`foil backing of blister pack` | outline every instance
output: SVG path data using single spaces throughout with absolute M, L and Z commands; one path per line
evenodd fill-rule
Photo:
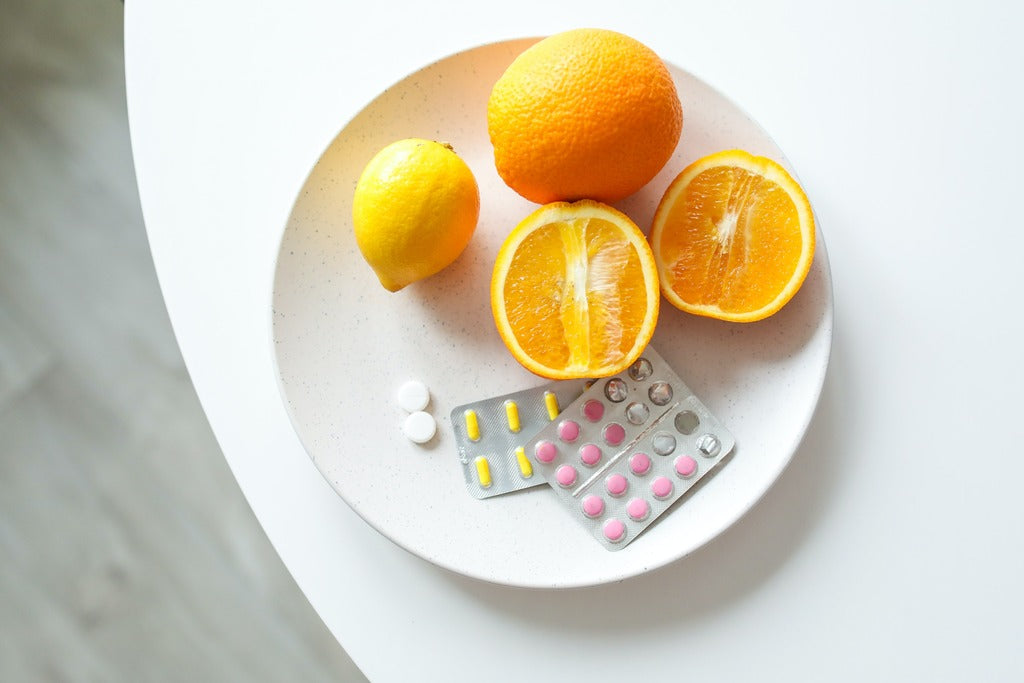
M 600 543 L 612 552 L 626 547 L 700 481 L 713 472 L 735 448 L 735 438 L 706 407 L 651 346 L 625 373 L 596 381 L 524 446 L 536 470 L 550 485 L 571 514 Z
M 533 388 L 480 400 L 455 407 L 451 413 L 451 422 L 455 435 L 457 452 L 468 492 L 476 498 L 484 499 L 511 492 L 545 484 L 544 478 L 535 472 L 525 444 L 532 437 L 555 420 L 563 407 L 572 403 L 586 388 L 587 380 L 564 380 L 552 382 Z

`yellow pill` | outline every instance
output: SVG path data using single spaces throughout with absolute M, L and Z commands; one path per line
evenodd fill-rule
M 517 461 L 523 478 L 528 478 L 532 477 L 533 471 L 532 466 L 529 460 L 526 456 L 524 447 L 520 446 L 515 451 Z
M 545 392 L 544 399 L 548 414 L 550 420 L 554 420 L 558 415 L 560 413 L 557 396 L 550 391 Z
M 506 413 L 509 430 L 517 434 L 521 430 L 520 418 L 517 404 L 511 400 L 505 402 Z
M 475 464 L 479 483 L 482 488 L 489 488 L 492 484 L 489 462 L 485 456 L 478 456 L 475 460 Z
M 464 414 L 467 435 L 470 440 L 475 442 L 480 440 L 481 437 L 479 424 L 477 415 L 475 411 L 471 409 L 467 409 Z

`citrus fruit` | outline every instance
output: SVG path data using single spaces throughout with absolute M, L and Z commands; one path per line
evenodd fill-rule
M 497 171 L 507 185 L 525 198 L 538 203 L 587 198 L 612 203 L 637 191 L 652 179 L 672 156 L 682 129 L 682 108 L 671 74 L 657 54 L 633 38 L 609 30 L 579 29 L 552 35 L 521 52 L 494 85 L 488 101 L 488 125 Z
M 788 302 L 803 283 L 812 262 L 815 245 L 815 226 L 811 207 L 803 190 L 785 169 L 775 161 L 736 149 L 705 156 L 684 169 L 665 191 L 656 212 L 649 238 L 659 271 L 661 288 L 667 300 L 682 311 L 724 320 L 749 323 L 770 316 Z
M 480 203 L 477 183 L 469 167 L 448 145 L 423 139 L 411 138 L 392 143 L 377 153 L 367 165 L 358 180 L 353 201 L 353 226 L 358 247 L 384 287 L 390 291 L 397 291 L 409 284 L 435 274 L 452 263 L 463 251 L 473 234 L 478 220 Z
M 622 371 L 637 359 L 648 343 L 656 325 L 660 301 L 656 265 L 643 233 L 628 217 L 617 210 L 591 199 L 573 203 L 559 202 L 543 205 L 524 219 L 512 230 L 498 252 L 491 283 L 491 304 L 498 332 L 514 357 L 528 370 L 551 379 L 607 376 Z

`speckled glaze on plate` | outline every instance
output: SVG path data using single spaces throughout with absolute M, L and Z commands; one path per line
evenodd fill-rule
M 827 253 L 819 230 L 815 262 L 801 290 L 783 310 L 765 321 L 742 325 L 689 316 L 665 303 L 652 344 L 736 438 L 737 447 L 730 463 L 623 551 L 610 554 L 579 528 L 550 491 L 540 487 L 480 501 L 466 493 L 449 416 L 456 405 L 545 383 L 516 364 L 499 338 L 491 317 L 488 288 L 493 261 L 505 234 L 536 207 L 507 188 L 496 174 L 486 127 L 486 101 L 495 79 L 533 39 L 498 43 L 470 49 L 423 68 L 384 91 L 343 128 L 316 163 L 296 201 L 281 240 L 272 293 L 272 338 L 282 395 L 293 424 L 312 460 L 337 492 L 365 521 L 403 548 L 442 567 L 481 580 L 524 587 L 555 588 L 595 585 L 635 576 L 680 559 L 715 537 L 748 511 L 780 475 L 800 443 L 817 403 L 828 363 L 832 332 L 832 291 Z M 476 234 L 464 254 L 447 270 L 395 293 L 385 292 L 358 252 L 351 229 L 351 198 L 357 178 L 368 160 L 384 145 L 407 136 L 448 141 L 473 170 L 481 190 L 481 214 Z M 664 188 L 688 163 L 706 154 L 734 147 L 789 163 L 768 135 L 733 103 L 686 71 L 670 65 L 684 108 L 684 130 L 675 155 L 658 176 L 636 195 L 616 205 L 647 231 Z M 424 446 L 412 443 L 401 434 L 405 414 L 396 401 L 396 390 L 409 378 L 426 382 L 433 396 L 427 409 L 438 421 L 438 434 Z

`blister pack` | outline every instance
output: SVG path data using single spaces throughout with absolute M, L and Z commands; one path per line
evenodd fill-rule
M 451 413 L 451 423 L 455 434 L 457 451 L 469 494 L 482 499 L 545 484 L 544 478 L 536 475 L 531 461 L 524 447 L 527 440 L 557 418 L 563 406 L 567 406 L 583 393 L 588 384 L 586 380 L 560 380 L 532 388 L 465 404 L 454 408 Z
M 608 550 L 619 550 L 631 542 L 729 454 L 736 444 L 733 435 L 726 429 L 651 347 L 624 373 L 597 381 L 524 446 L 537 471 L 545 478 L 574 517 Z

